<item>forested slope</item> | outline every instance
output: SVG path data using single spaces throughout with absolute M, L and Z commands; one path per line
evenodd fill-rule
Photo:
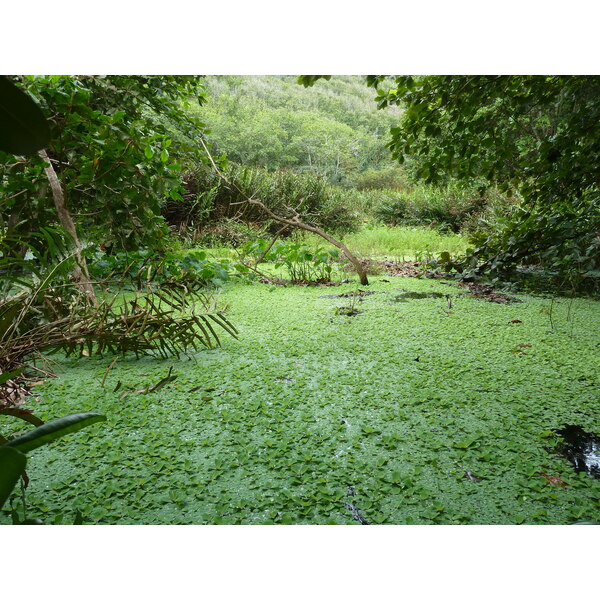
M 300 87 L 295 76 L 270 76 L 210 76 L 205 79 L 208 102 L 204 106 L 194 109 L 211 130 L 210 139 L 219 152 L 226 153 L 230 160 L 247 165 L 313 171 L 328 177 L 335 183 L 346 182 L 362 170 L 384 166 L 390 162 L 390 155 L 385 145 L 389 140 L 389 129 L 396 124 L 399 111 L 377 111 L 373 90 L 367 88 L 361 76 L 336 76 L 329 81 L 321 80 L 311 88 Z

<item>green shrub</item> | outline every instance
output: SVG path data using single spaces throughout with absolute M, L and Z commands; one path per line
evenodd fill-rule
M 531 208 L 520 204 L 515 204 L 503 221 L 498 221 L 492 231 L 477 230 L 471 237 L 476 246 L 475 250 L 464 259 L 462 267 L 475 273 L 483 271 L 490 276 L 505 279 L 529 280 L 535 286 L 535 279 L 543 280 L 551 286 L 567 286 L 571 289 L 591 290 L 597 292 L 600 286 L 600 198 L 590 198 L 591 194 L 577 202 L 568 202 Z
M 326 250 L 322 248 L 312 249 L 308 245 L 297 243 L 280 244 L 273 250 L 273 258 L 277 261 L 275 267 L 285 265 L 292 282 L 296 283 L 304 281 L 331 281 L 332 261 L 336 260 L 340 257 L 338 251 L 334 249 L 330 249 Z
M 509 196 L 502 193 L 496 188 L 490 188 L 485 193 L 485 203 L 481 209 L 469 215 L 462 225 L 461 229 L 462 233 L 471 237 L 475 237 L 478 235 L 487 235 L 494 230 L 503 227 L 512 213 L 514 207 L 519 204 L 520 199 L 517 195 Z
M 95 261 L 90 261 L 89 270 L 92 277 L 99 280 L 110 280 L 133 283 L 137 281 L 144 282 L 156 281 L 160 283 L 168 282 L 209 287 L 218 287 L 228 280 L 232 265 L 227 261 L 212 262 L 207 260 L 206 253 L 200 250 L 191 251 L 183 255 L 172 252 L 163 252 L 147 249 L 134 252 L 119 252 L 112 254 L 97 254 Z
M 409 205 L 407 194 L 399 193 L 390 193 L 388 190 L 387 194 L 381 192 L 378 198 L 379 204 L 375 205 L 373 212 L 376 218 L 387 225 L 396 226 L 406 223 Z
M 422 184 L 403 191 L 382 191 L 377 203 L 373 205 L 373 213 L 376 218 L 389 225 L 396 226 L 401 224 L 412 225 L 426 225 L 433 226 L 443 231 L 459 232 L 468 221 L 485 206 L 486 198 L 475 189 L 452 184 L 442 187 L 436 187 Z
M 360 191 L 377 190 L 403 190 L 408 188 L 409 184 L 403 167 L 394 166 L 379 170 L 373 169 L 369 169 L 361 173 L 355 177 L 354 185 L 356 189 Z
M 259 207 L 243 204 L 247 196 L 261 201 L 276 214 L 290 218 L 296 211 L 310 223 L 317 225 L 333 233 L 341 234 L 356 229 L 358 222 L 358 213 L 350 207 L 350 202 L 341 190 L 330 187 L 322 176 L 310 173 L 298 173 L 287 170 L 269 171 L 265 169 L 229 164 L 225 175 L 235 185 L 229 186 L 215 174 L 205 167 L 200 167 L 185 176 L 186 193 L 180 198 L 168 200 L 163 209 L 163 214 L 172 228 L 180 234 L 197 241 L 217 224 L 227 224 L 227 229 L 231 232 L 231 221 L 236 221 L 255 228 L 264 226 L 268 219 Z M 275 224 L 274 229 L 281 227 Z
M 301 242 L 283 242 L 279 241 L 274 244 L 263 258 L 264 261 L 274 262 L 276 268 L 285 266 L 291 281 L 294 283 L 310 281 L 319 281 L 326 282 L 330 281 L 334 263 L 339 257 L 339 252 L 335 249 L 325 249 L 319 246 L 314 246 Z M 251 256 L 256 260 L 264 254 L 270 242 L 265 239 L 261 239 L 247 244 L 243 249 L 246 256 Z

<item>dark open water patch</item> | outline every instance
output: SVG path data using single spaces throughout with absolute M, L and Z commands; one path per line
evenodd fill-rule
M 363 311 L 355 309 L 353 306 L 343 306 L 335 309 L 335 313 L 338 315 L 345 316 L 355 316 L 363 312 Z
M 330 299 L 343 298 L 352 298 L 356 297 L 361 298 L 365 296 L 381 293 L 381 292 L 371 290 L 369 291 L 359 289 L 355 292 L 349 292 L 336 295 L 329 295 L 319 296 L 319 298 L 326 298 Z
M 585 472 L 594 477 L 600 480 L 600 437 L 594 434 L 585 432 L 581 426 L 575 425 L 567 425 L 561 429 L 554 431 L 562 437 L 563 441 L 557 448 L 558 452 L 569 460 L 572 464 L 577 472 Z
M 399 290 L 403 292 L 403 293 L 395 295 L 393 299 L 396 302 L 406 302 L 409 300 L 423 299 L 430 298 L 442 298 L 447 297 L 447 295 L 439 292 L 419 292 Z

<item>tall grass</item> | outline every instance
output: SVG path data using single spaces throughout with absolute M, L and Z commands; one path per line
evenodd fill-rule
M 350 250 L 364 257 L 401 260 L 414 260 L 423 254 L 430 254 L 446 251 L 453 255 L 463 253 L 469 245 L 467 239 L 459 234 L 442 234 L 436 230 L 424 227 L 389 227 L 383 226 L 366 227 L 357 232 L 346 235 L 342 240 Z M 304 241 L 311 246 L 323 246 L 323 240 L 317 236 L 311 234 L 304 236 Z
M 462 187 L 455 183 L 442 187 L 436 187 L 424 184 L 415 185 L 408 189 L 400 191 L 390 190 L 376 190 L 368 193 L 372 198 L 371 203 L 373 215 L 380 221 L 389 225 L 431 225 L 441 230 L 446 231 L 459 232 L 472 217 L 483 209 L 488 201 L 488 197 L 481 194 L 473 187 Z

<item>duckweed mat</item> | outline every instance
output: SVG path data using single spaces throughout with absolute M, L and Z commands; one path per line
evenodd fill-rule
M 461 294 L 464 290 L 434 280 L 402 279 L 401 285 L 417 299 L 394 303 L 398 282 L 374 278 L 371 295 L 327 299 L 320 288 L 236 284 L 225 288 L 224 299 L 232 304 L 229 316 L 240 332 L 240 341 L 223 337 L 223 347 L 177 360 L 120 358 L 106 376 L 112 357 L 58 360 L 65 373 L 34 388 L 39 398 L 25 405 L 47 420 L 72 412 L 95 410 L 107 415 L 108 421 L 31 453 L 29 461 L 28 515 L 52 523 L 72 523 L 77 510 L 85 523 L 152 524 L 567 524 L 582 520 L 600 520 L 600 481 L 576 469 L 556 450 L 562 440 L 556 431 L 569 422 L 597 435 L 600 422 L 600 303 L 590 300 L 547 299 L 519 295 L 520 303 L 496 304 Z M 174 378 L 154 392 L 122 394 L 123 390 L 145 390 L 168 375 L 170 367 Z M 350 302 L 359 313 L 349 318 L 339 310 Z M 339 294 L 356 292 L 356 283 L 338 287 Z M 0 515 L 1 523 L 11 522 L 8 509 Z

